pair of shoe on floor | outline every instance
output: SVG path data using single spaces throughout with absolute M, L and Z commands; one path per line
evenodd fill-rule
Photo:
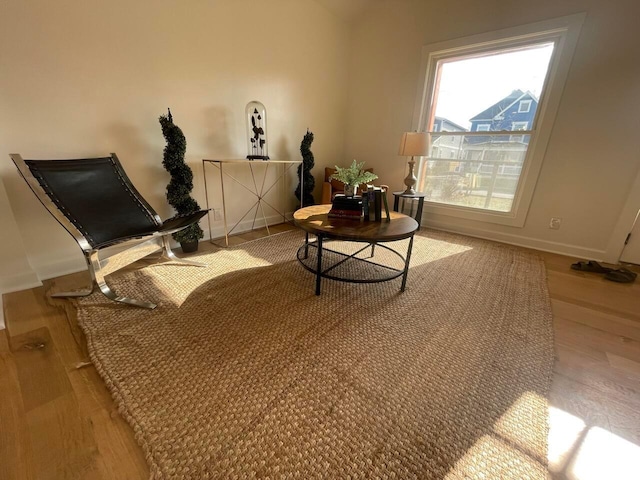
M 605 274 L 604 278 L 611 281 L 622 283 L 630 283 L 635 281 L 637 274 L 634 272 L 623 267 L 616 269 L 605 267 L 594 261 L 580 261 L 571 265 L 571 269 L 580 271 Z

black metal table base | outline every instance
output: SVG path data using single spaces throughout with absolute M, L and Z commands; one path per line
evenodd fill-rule
M 405 290 L 413 242 L 413 235 L 410 236 L 406 256 L 380 242 L 357 242 L 366 244 L 352 253 L 346 253 L 327 248 L 324 244 L 331 239 L 318 234 L 316 242 L 310 242 L 307 234 L 305 238 L 305 242 L 297 251 L 298 260 L 304 268 L 316 275 L 316 295 L 320 295 L 322 278 L 351 283 L 377 283 L 389 281 L 402 276 L 401 293 Z M 371 278 L 352 278 L 338 274 L 338 268 L 350 261 L 359 262 L 366 268 L 370 267 L 376 270 L 377 275 Z M 373 261 L 376 245 L 381 248 L 391 253 L 393 258 L 397 258 L 403 266 L 398 268 Z M 338 257 L 338 260 L 323 268 L 323 261 L 326 254 Z M 316 249 L 316 262 L 309 262 L 309 249 Z M 356 256 L 371 248 L 371 252 L 368 258 L 364 258 Z

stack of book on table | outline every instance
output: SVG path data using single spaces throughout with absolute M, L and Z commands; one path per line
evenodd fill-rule
M 333 198 L 332 207 L 329 212 L 328 216 L 332 218 L 344 218 L 360 220 L 362 214 L 363 202 L 361 196 L 356 196 L 348 197 L 342 194 L 338 194 Z
M 372 185 L 367 185 L 363 192 L 363 215 L 365 221 L 382 221 L 383 207 L 386 217 L 386 222 L 390 221 L 390 216 L 386 193 L 387 187 L 385 186 L 380 187 Z

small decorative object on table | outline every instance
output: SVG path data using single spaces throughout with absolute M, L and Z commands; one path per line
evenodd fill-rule
M 350 167 L 344 168 L 338 167 L 336 164 L 336 172 L 329 179 L 335 179 L 345 184 L 345 196 L 349 197 L 355 195 L 357 190 L 358 185 L 366 184 L 378 178 L 378 176 L 371 172 L 365 171 L 363 167 L 365 162 L 357 163 L 355 159 L 354 159 Z
M 342 194 L 338 194 L 333 198 L 332 207 L 328 214 L 329 218 L 345 218 L 358 220 L 362 217 L 363 209 L 363 198 L 360 196 L 347 196 Z
M 246 105 L 247 125 L 247 140 L 248 152 L 247 159 L 252 160 L 258 159 L 265 160 L 269 160 L 267 138 L 266 115 L 266 110 L 263 104 L 257 101 L 251 101 Z

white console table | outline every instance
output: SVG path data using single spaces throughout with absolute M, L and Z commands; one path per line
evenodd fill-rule
M 255 207 L 255 211 L 251 229 L 255 229 L 255 224 L 259 210 L 265 225 L 269 236 L 269 228 L 264 210 L 265 205 L 278 213 L 286 222 L 286 197 L 285 186 L 281 184 L 282 198 L 282 208 L 275 206 L 264 197 L 285 180 L 288 172 L 296 166 L 302 164 L 302 160 L 289 161 L 283 160 L 256 160 L 236 159 L 218 160 L 202 159 L 206 204 L 207 210 L 210 209 L 207 183 L 206 164 L 216 167 L 219 171 L 225 239 L 225 247 L 229 245 L 229 236 L 234 230 Z M 228 228 L 227 205 L 225 195 L 225 178 L 231 179 L 245 191 L 253 196 L 255 201 L 232 227 Z M 242 165 L 248 168 L 251 180 L 248 185 L 229 173 L 224 167 L 233 165 Z M 267 183 L 267 177 L 270 167 L 276 170 L 276 178 Z M 302 206 L 304 178 L 304 169 L 302 169 L 300 182 L 301 188 L 300 197 Z M 209 236 L 213 244 L 210 212 L 208 212 Z

